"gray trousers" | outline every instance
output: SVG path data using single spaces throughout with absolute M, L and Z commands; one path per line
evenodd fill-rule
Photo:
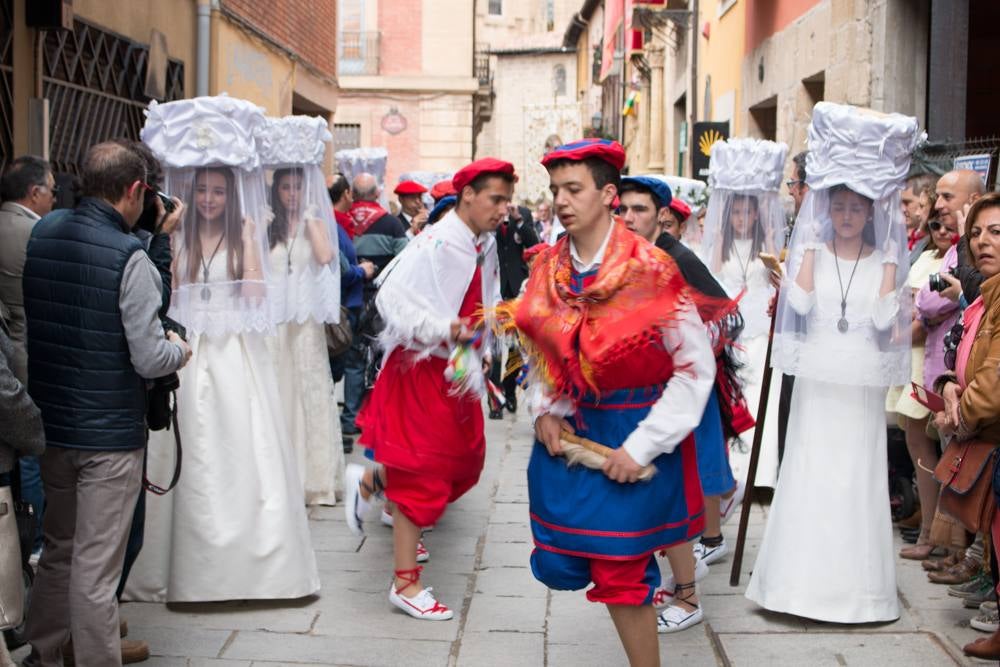
M 75 661 L 78 667 L 112 667 L 121 665 L 118 607 L 115 593 L 122 571 L 125 548 L 142 476 L 143 449 L 95 452 L 49 446 L 41 458 L 41 473 L 47 501 L 44 523 L 44 547 L 27 616 L 26 634 L 43 667 L 63 667 L 62 646 L 72 635 Z

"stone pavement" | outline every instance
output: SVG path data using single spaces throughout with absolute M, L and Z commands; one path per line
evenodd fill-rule
M 425 541 L 432 555 L 423 575 L 442 600 L 457 610 L 454 621 L 418 622 L 393 609 L 386 600 L 391 566 L 391 531 L 372 517 L 366 538 L 354 538 L 345 526 L 342 507 L 313 509 L 311 527 L 323 586 L 320 596 L 290 603 L 125 604 L 121 613 L 130 625 L 130 636 L 147 640 L 154 655 L 148 667 L 275 667 L 279 665 L 418 665 L 422 667 L 505 665 L 623 665 L 626 659 L 604 607 L 586 602 L 582 592 L 550 592 L 534 580 L 527 565 L 532 544 L 527 519 L 526 464 L 531 444 L 528 422 L 509 418 L 501 422 L 487 421 L 488 456 L 480 484 L 451 508 Z M 663 664 L 692 666 L 741 665 L 939 665 L 972 664 L 961 655 L 961 645 L 981 635 L 967 626 L 973 614 L 947 595 L 946 587 L 929 584 L 918 562 L 900 562 L 898 573 L 903 618 L 892 624 L 842 627 L 761 611 L 742 596 L 763 530 L 767 509 L 755 504 L 739 590 L 728 586 L 730 559 L 715 565 L 701 589 L 707 621 L 682 633 L 659 636 Z M 731 546 L 737 530 L 735 519 L 725 530 Z

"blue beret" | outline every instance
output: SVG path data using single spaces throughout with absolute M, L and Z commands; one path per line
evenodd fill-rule
M 428 224 L 434 224 L 444 214 L 444 210 L 449 206 L 454 206 L 457 201 L 457 197 L 451 194 L 440 199 L 428 215 Z
M 673 198 L 671 189 L 667 183 L 656 178 L 648 176 L 630 176 L 621 178 L 621 183 L 623 187 L 629 184 L 636 186 L 641 190 L 650 192 L 656 204 L 661 208 L 669 206 Z

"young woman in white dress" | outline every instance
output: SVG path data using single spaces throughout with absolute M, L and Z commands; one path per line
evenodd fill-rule
M 279 391 L 287 423 L 287 433 L 298 464 L 299 475 L 304 485 L 304 502 L 308 505 L 334 505 L 344 470 L 342 438 L 326 344 L 325 323 L 339 321 L 339 263 L 331 204 L 317 167 L 315 179 L 302 167 L 275 169 L 270 190 L 270 203 L 274 216 L 268 229 L 271 284 L 280 293 L 276 335 L 267 339 L 278 377 Z
M 713 189 L 707 207 L 701 247 L 701 258 L 732 299 L 741 295 L 740 310 L 744 320 L 744 328 L 738 341 L 740 374 L 748 407 L 753 414 L 757 413 L 763 376 L 770 323 L 767 304 L 774 292 L 770 271 L 758 256 L 762 252 L 778 256 L 783 248 L 784 212 L 778 197 L 787 149 L 784 144 L 754 139 L 732 139 L 712 145 L 709 179 Z M 757 486 L 774 487 L 778 471 L 777 424 L 777 405 L 778 383 L 773 383 L 766 423 L 756 427 L 765 429 L 755 482 Z M 741 434 L 742 444 L 731 450 L 730 463 L 736 480 L 745 481 L 748 473 L 750 445 L 753 441 L 755 428 Z
M 853 108 L 825 103 L 817 106 L 809 133 L 809 191 L 800 211 L 789 248 L 788 271 L 779 299 L 772 361 L 775 369 L 795 376 L 784 458 L 764 536 L 745 596 L 767 609 L 829 622 L 852 623 L 891 621 L 899 617 L 888 493 L 885 405 L 887 386 L 910 378 L 910 295 L 906 283 L 906 246 L 898 195 L 917 136 L 916 120 L 896 115 L 874 117 Z
M 256 222 L 266 209 L 262 174 L 247 155 L 213 155 L 213 146 L 225 151 L 227 143 L 207 141 L 213 135 L 246 137 L 246 126 L 263 117 L 258 107 L 226 98 L 200 98 L 151 107 L 143 137 L 165 166 L 168 192 L 188 202 L 190 207 L 172 242 L 174 251 L 173 291 L 170 316 L 185 326 L 194 355 L 181 374 L 176 408 L 184 456 L 178 486 L 164 496 L 148 495 L 144 546 L 124 591 L 127 599 L 164 602 L 299 598 L 315 593 L 320 587 L 296 462 L 286 438 L 277 382 L 263 337 L 270 324 L 266 294 L 265 229 Z M 155 432 L 148 449 L 148 478 L 164 485 L 174 470 L 173 433 Z M 171 156 L 205 162 L 228 159 L 239 166 L 184 168 L 170 164 Z M 205 129 L 176 136 L 177 118 L 188 118 L 195 109 Z M 212 115 L 217 99 L 230 113 Z M 174 123 L 164 122 L 175 111 Z

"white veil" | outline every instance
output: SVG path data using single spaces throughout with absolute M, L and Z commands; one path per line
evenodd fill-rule
M 267 295 L 266 235 L 267 213 L 263 176 L 254 139 L 255 132 L 264 121 L 263 109 L 243 100 L 220 96 L 196 98 L 163 104 L 150 103 L 141 136 L 163 165 L 167 193 L 184 201 L 188 207 L 182 222 L 173 235 L 173 291 L 169 315 L 187 328 L 191 334 L 219 335 L 249 331 L 269 331 L 272 323 Z
M 267 230 L 270 298 L 275 323 L 294 322 L 301 324 L 311 319 L 319 323 L 337 323 L 340 317 L 340 271 L 336 224 L 331 201 L 320 166 L 327 145 L 332 139 L 325 120 L 319 117 L 290 116 L 282 118 L 268 118 L 257 134 L 257 145 L 263 167 L 269 171 L 271 186 L 267 189 L 271 220 Z
M 789 244 L 786 273 L 778 303 L 771 365 L 788 374 L 842 384 L 880 387 L 903 384 L 910 379 L 910 291 L 906 286 L 908 261 L 905 229 L 900 206 L 900 190 L 908 172 L 911 153 L 921 138 L 916 119 L 896 114 L 883 115 L 849 106 L 822 102 L 815 107 L 808 134 L 807 182 L 810 188 L 802 204 Z M 856 256 L 843 250 L 844 240 L 860 231 L 863 242 Z M 842 248 L 835 252 L 837 239 L 841 239 Z
M 709 180 L 712 190 L 707 207 L 699 256 L 732 298 L 744 292 L 739 306 L 745 322 L 743 337 L 747 339 L 767 334 L 771 325 L 766 309 L 773 291 L 769 279 L 769 271 L 758 257 L 761 252 L 778 255 L 783 247 L 785 220 L 779 192 L 787 149 L 785 144 L 756 139 L 736 138 L 714 144 L 711 149 Z M 697 219 L 692 219 L 689 224 L 697 225 Z

